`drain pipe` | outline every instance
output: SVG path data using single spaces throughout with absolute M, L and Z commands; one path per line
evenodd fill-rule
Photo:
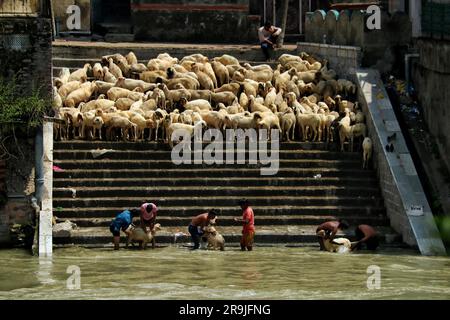
M 37 131 L 35 139 L 35 195 L 37 200 L 37 204 L 41 207 L 43 187 L 45 180 L 43 170 L 44 172 L 43 153 L 43 129 L 41 125 Z
M 35 197 L 32 198 L 32 206 L 35 211 L 36 215 L 35 222 L 36 220 L 36 225 L 34 241 L 32 249 L 33 255 L 39 255 L 39 223 L 40 213 L 42 205 L 42 199 L 43 189 L 45 181 L 44 176 L 43 150 L 43 129 L 41 125 L 37 130 L 35 141 Z
M 410 90 L 409 90 L 411 82 L 411 71 L 412 67 L 411 60 L 420 58 L 420 55 L 416 53 L 417 54 L 406 54 L 405 57 L 405 72 L 406 90 L 408 95 L 410 94 Z
M 38 205 L 38 201 L 36 197 L 32 197 L 31 202 L 31 206 L 34 210 L 35 216 L 34 218 L 35 222 L 35 231 L 33 240 L 32 251 L 32 255 L 34 256 L 38 256 L 39 254 L 39 222 L 40 206 Z

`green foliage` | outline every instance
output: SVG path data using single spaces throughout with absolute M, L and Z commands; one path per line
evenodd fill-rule
M 450 216 L 437 216 L 436 218 L 435 216 L 436 223 L 441 234 L 442 239 L 446 244 L 448 247 L 450 244 Z
M 14 224 L 10 229 L 11 241 L 14 247 L 23 247 L 27 249 L 31 249 L 33 244 L 34 237 L 36 228 L 30 224 L 22 225 L 18 224 Z
M 18 88 L 15 79 L 8 81 L 0 77 L 0 133 L 5 135 L 13 129 L 17 128 L 26 129 L 35 128 L 42 124 L 42 120 L 51 105 L 50 100 L 41 94 L 40 90 L 34 90 L 30 95 L 23 95 Z

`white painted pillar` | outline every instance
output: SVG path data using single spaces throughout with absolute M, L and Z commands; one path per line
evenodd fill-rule
M 421 1 L 413 0 L 409 0 L 410 19 L 412 23 L 412 34 L 413 38 L 417 38 L 421 36 L 422 30 L 421 20 L 422 10 L 422 5 Z
M 53 122 L 44 120 L 43 129 L 43 168 L 44 184 L 42 192 L 41 210 L 39 218 L 39 256 L 52 256 L 53 248 L 52 229 L 53 207 L 52 205 L 53 197 L 52 191 L 53 187 Z

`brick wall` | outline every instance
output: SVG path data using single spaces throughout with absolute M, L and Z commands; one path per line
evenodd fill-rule
M 16 75 L 20 86 L 24 93 L 30 92 L 31 90 L 40 88 L 45 92 L 51 92 L 52 74 L 52 49 L 51 20 L 42 18 L 0 17 L 0 76 L 9 79 Z
M 319 43 L 298 43 L 298 52 L 305 52 L 309 54 L 315 55 L 321 58 L 327 59 L 329 63 L 329 68 L 333 69 L 342 77 L 347 77 L 354 74 L 357 68 L 359 68 L 361 64 L 361 57 L 362 59 L 361 49 L 357 47 L 334 45 L 323 44 Z

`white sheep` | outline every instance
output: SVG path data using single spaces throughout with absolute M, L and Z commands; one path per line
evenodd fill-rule
M 366 137 L 363 142 L 362 147 L 363 145 L 363 169 L 367 169 L 369 167 L 369 163 L 372 157 L 372 153 L 373 147 L 372 140 L 368 137 Z
M 174 132 L 179 130 L 192 137 L 196 131 L 197 130 L 202 130 L 202 128 L 207 127 L 207 126 L 206 122 L 202 121 L 200 121 L 194 125 L 190 125 L 178 123 L 174 123 L 169 126 L 167 132 L 167 139 L 168 137 L 170 147 L 173 148 L 173 134 Z M 190 148 L 190 144 L 189 142 L 189 146 Z

